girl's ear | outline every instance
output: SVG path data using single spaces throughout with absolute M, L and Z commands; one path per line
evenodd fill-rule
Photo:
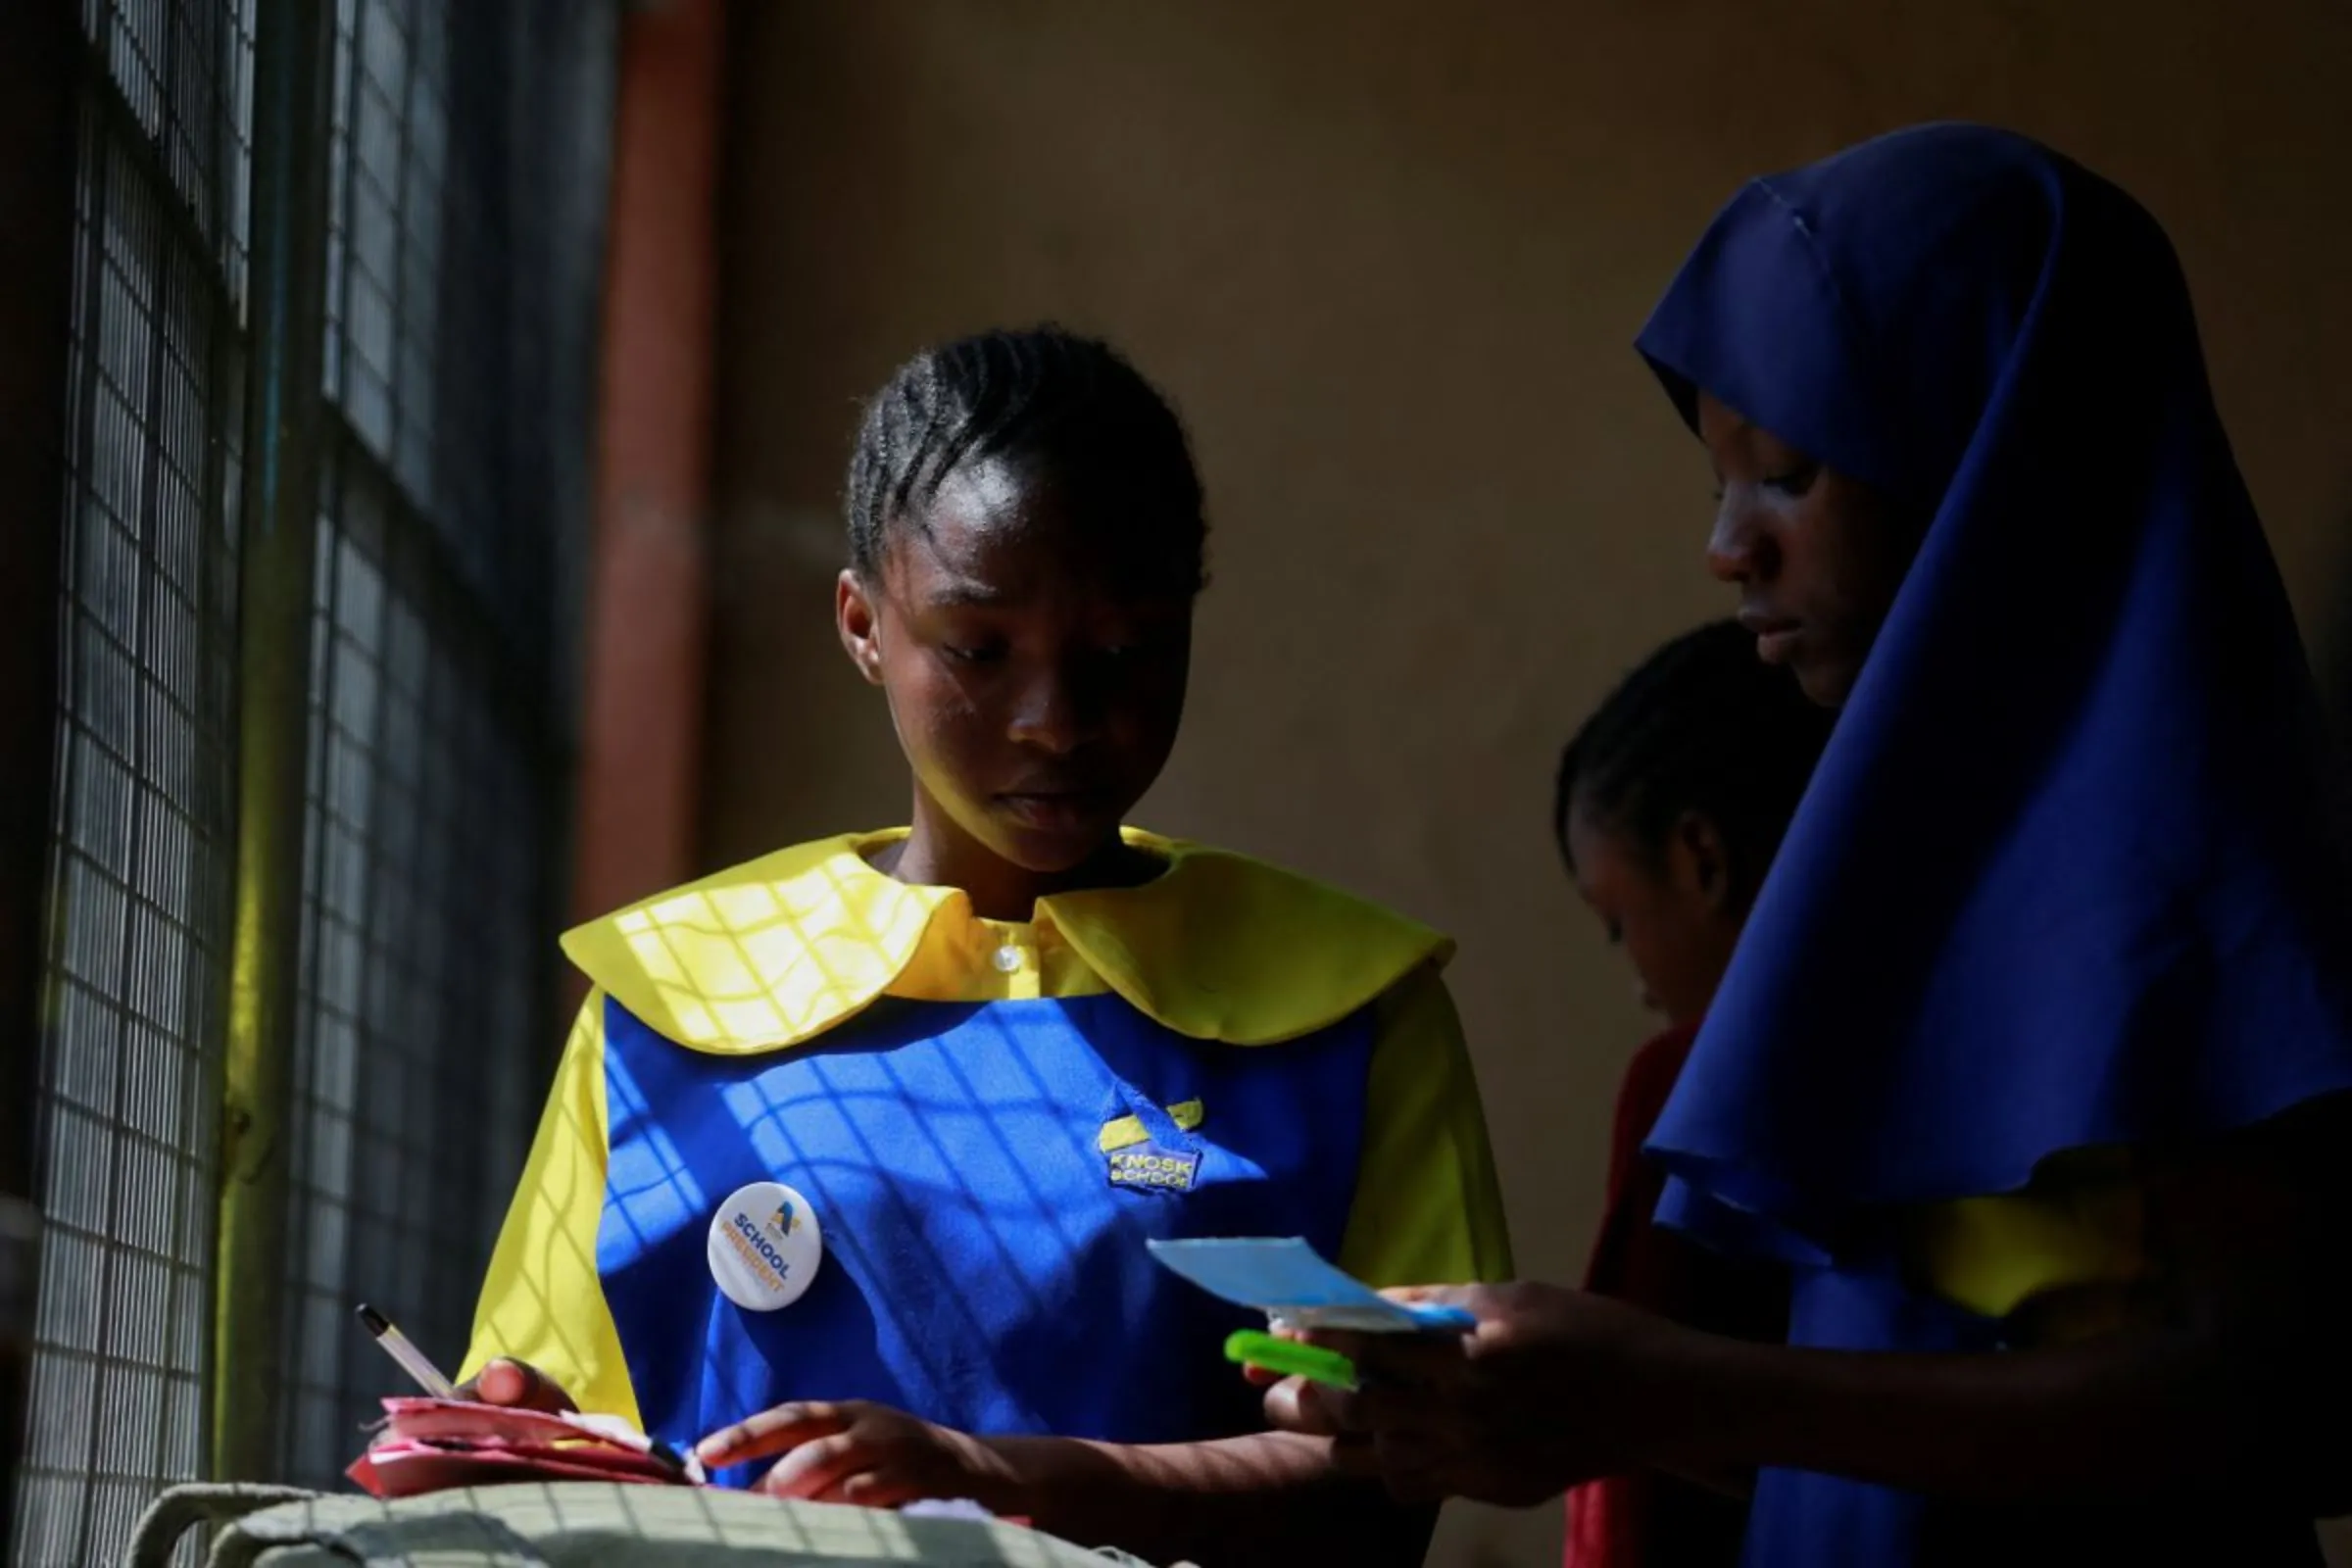
M 869 587 L 853 567 L 842 570 L 836 586 L 836 615 L 838 632 L 851 662 L 870 684 L 881 685 L 882 676 L 878 633 L 878 613 Z
M 1714 911 L 1729 911 L 1735 901 L 1732 870 L 1728 848 L 1716 823 L 1703 812 L 1686 811 L 1675 824 L 1672 836 L 1692 890 L 1698 894 Z

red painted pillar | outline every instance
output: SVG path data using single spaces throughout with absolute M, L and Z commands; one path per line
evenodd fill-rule
M 693 872 L 700 793 L 709 582 L 707 519 L 710 487 L 716 250 L 715 221 L 723 84 L 724 0 L 672 0 L 628 9 L 621 39 L 604 311 L 594 556 L 588 588 L 582 747 L 578 781 L 572 911 L 583 919 L 683 880 Z M 575 975 L 566 996 L 575 1002 L 584 988 Z

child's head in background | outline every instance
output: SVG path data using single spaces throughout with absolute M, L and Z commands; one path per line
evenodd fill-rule
M 1161 394 L 1106 344 L 1051 327 L 984 334 L 930 349 L 902 367 L 867 406 L 847 479 L 851 564 L 837 584 L 837 623 L 853 662 L 885 693 L 914 782 L 914 831 L 897 870 L 903 878 L 965 887 L 982 914 L 1024 919 L 1033 898 L 1061 888 L 1122 884 L 1149 874 L 1121 844 L 1120 822 L 1160 773 L 1175 741 L 1186 695 L 1194 604 L 1205 578 L 1202 491 L 1180 420 Z
M 1834 724 L 1834 713 L 1809 702 L 1788 670 L 1760 662 L 1754 636 L 1730 620 L 1708 624 L 1671 641 L 1631 673 L 1588 719 L 1563 753 L 1555 788 L 1554 830 L 1580 893 L 1634 966 L 1643 1002 L 1678 1026 L 1695 1025 L 1714 997 L 1751 905 Z

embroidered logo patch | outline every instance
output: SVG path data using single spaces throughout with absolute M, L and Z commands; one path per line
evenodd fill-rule
M 1167 1194 L 1190 1192 L 1198 1180 L 1201 1156 L 1200 1144 L 1192 1134 L 1206 1119 L 1202 1102 L 1196 1097 L 1162 1107 L 1155 1099 L 1122 1084 L 1111 1108 L 1122 1102 L 1131 1108 L 1128 1114 L 1114 1116 L 1101 1126 L 1096 1145 L 1105 1161 L 1107 1178 L 1111 1186 Z
M 1150 1141 L 1112 1151 L 1107 1154 L 1109 1182 L 1112 1186 L 1175 1193 L 1191 1190 L 1198 1174 L 1200 1156 L 1198 1152 L 1171 1150 Z

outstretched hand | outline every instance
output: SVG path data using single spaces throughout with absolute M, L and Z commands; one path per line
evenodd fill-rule
M 1584 1481 L 1632 1467 L 1655 1397 L 1639 1371 L 1665 1324 L 1606 1298 L 1535 1283 L 1391 1291 L 1395 1298 L 1459 1306 L 1478 1319 L 1477 1328 L 1460 1336 L 1314 1333 L 1303 1337 L 1351 1357 L 1362 1386 L 1352 1394 L 1294 1379 L 1275 1384 L 1264 1396 L 1268 1419 L 1280 1429 L 1335 1439 L 1335 1460 L 1346 1470 L 1379 1477 L 1399 1500 L 1430 1501 L 1456 1494 L 1506 1506 L 1533 1506 Z
M 878 1403 L 803 1401 L 779 1405 L 704 1439 L 695 1451 L 706 1467 L 716 1469 L 769 1457 L 777 1458 L 757 1489 L 774 1495 L 890 1508 L 918 1499 L 970 1499 L 999 1513 L 1019 1511 L 1008 1503 L 1011 1471 L 981 1440 Z

